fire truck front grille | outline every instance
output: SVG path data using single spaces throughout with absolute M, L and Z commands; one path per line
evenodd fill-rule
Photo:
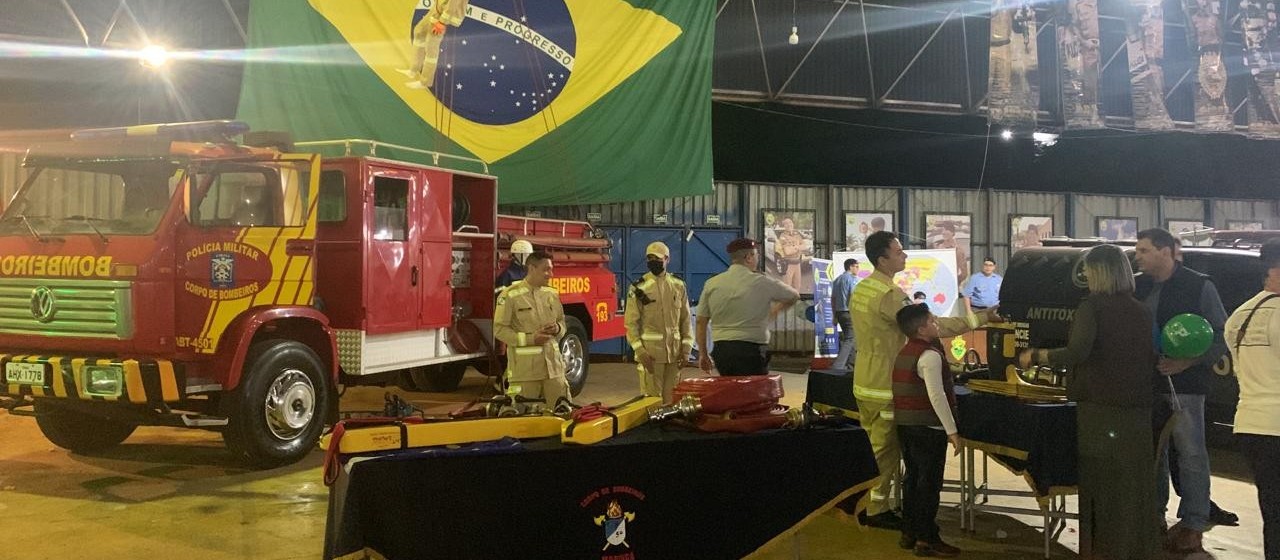
M 115 339 L 127 339 L 133 336 L 132 289 L 129 281 L 9 278 L 0 280 L 0 333 L 6 334 Z

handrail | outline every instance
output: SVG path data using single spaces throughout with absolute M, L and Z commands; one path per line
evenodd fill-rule
M 419 154 L 431 156 L 433 165 L 440 166 L 440 158 L 445 158 L 480 164 L 485 174 L 489 174 L 488 164 L 481 159 L 455 155 L 368 139 L 351 138 L 345 139 L 295 142 L 295 146 L 310 147 L 342 146 L 344 150 L 344 156 L 352 156 L 352 145 L 369 145 L 369 156 L 376 157 L 378 146 L 406 151 Z

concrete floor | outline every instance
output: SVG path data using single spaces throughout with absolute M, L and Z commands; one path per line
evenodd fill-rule
M 230 462 L 217 433 L 167 428 L 141 428 L 120 447 L 96 456 L 74 455 L 45 441 L 33 419 L 0 414 L 0 533 L 5 536 L 0 559 L 84 559 L 154 558 L 283 560 L 320 558 L 325 524 L 327 490 L 321 480 L 321 455 L 318 451 L 297 465 L 268 471 L 247 471 Z M 757 556 L 766 559 L 907 558 L 912 556 L 896 548 L 896 532 L 856 528 L 845 518 L 831 511 Z M 1240 455 L 1218 449 L 1213 455 L 1215 501 L 1242 516 L 1241 527 L 1218 527 L 1206 535 L 1205 547 L 1218 559 L 1261 559 L 1261 524 L 1254 490 Z M 979 513 L 976 533 L 960 532 L 954 494 L 945 494 L 942 518 L 944 538 L 965 550 L 964 559 L 1041 558 L 1039 518 Z M 392 390 L 430 413 L 441 413 L 490 391 L 488 380 L 472 373 L 453 394 L 407 393 L 398 389 L 354 388 L 343 397 L 344 410 L 380 410 L 384 391 Z M 579 402 L 617 403 L 630 398 L 637 388 L 633 364 L 593 364 L 590 380 Z M 1072 522 L 1053 549 L 1053 558 L 1074 558 L 1078 535 Z M 994 486 L 1025 490 L 1023 481 L 993 463 L 989 472 Z M 786 374 L 786 405 L 804 401 L 805 376 Z M 779 361 L 775 367 L 803 372 L 804 360 Z M 996 503 L 1030 506 L 1031 499 L 1005 498 Z M 958 460 L 954 458 L 948 464 L 948 478 L 958 478 Z M 804 464 L 797 462 L 796 483 L 803 480 Z

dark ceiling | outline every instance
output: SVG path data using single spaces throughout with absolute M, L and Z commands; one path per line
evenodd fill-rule
M 1121 0 L 1100 0 L 1104 69 L 1102 109 L 1113 129 L 1067 133 L 1055 147 L 1037 149 L 1028 138 L 988 145 L 984 107 L 990 2 L 886 0 L 688 0 L 714 2 L 717 18 L 713 82 L 715 174 L 718 179 L 800 183 L 972 187 L 982 184 L 999 188 L 1274 198 L 1274 177 L 1280 176 L 1280 158 L 1269 156 L 1280 144 L 1234 136 L 1185 133 L 1139 134 L 1124 131 L 1129 109 L 1122 23 L 1113 9 Z M 0 129 L 100 126 L 234 117 L 243 65 L 232 55 L 245 47 L 250 0 L 7 0 L 0 19 Z M 1189 52 L 1182 31 L 1180 1 L 1166 0 L 1166 75 L 1171 76 L 1166 97 L 1174 120 L 1190 119 Z M 155 72 L 120 54 L 150 42 L 200 54 L 197 60 L 170 65 L 166 73 Z M 1037 3 L 1042 66 L 1057 56 L 1052 34 L 1053 3 Z M 1058 124 L 1055 72 L 1040 72 L 1042 126 Z M 1238 67 L 1239 31 L 1228 31 L 1225 60 Z M 1243 96 L 1243 69 L 1231 66 L 1233 110 Z M 786 42 L 793 24 L 798 30 L 798 45 Z

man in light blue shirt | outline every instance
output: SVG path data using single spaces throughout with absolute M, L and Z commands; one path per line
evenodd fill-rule
M 831 304 L 834 317 L 841 331 L 839 339 L 839 349 L 838 354 L 832 366 L 833 369 L 848 370 L 856 352 L 852 322 L 849 306 L 850 296 L 858 280 L 856 274 L 858 267 L 858 261 L 852 257 L 844 261 L 844 272 L 833 281 L 831 289 Z
M 996 263 L 988 256 L 983 262 L 981 274 L 972 275 L 967 281 L 961 294 L 970 300 L 971 308 L 975 310 L 980 310 L 995 307 L 999 304 L 999 293 L 1002 282 L 1002 276 L 995 273 Z

